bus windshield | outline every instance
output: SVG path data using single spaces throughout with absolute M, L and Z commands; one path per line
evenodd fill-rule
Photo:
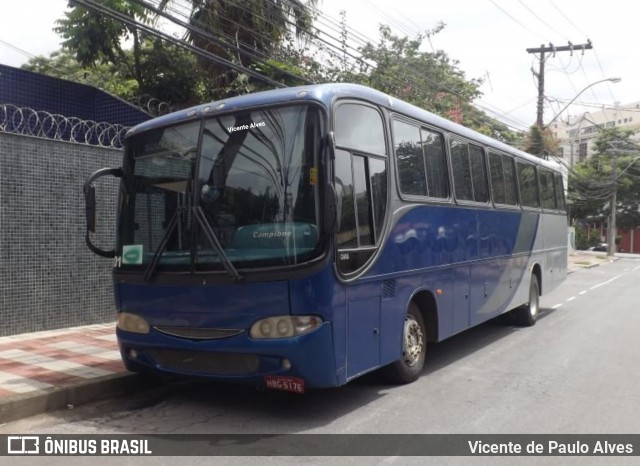
M 320 109 L 307 105 L 292 105 L 284 107 L 251 110 L 152 130 L 131 137 L 127 143 L 123 168 L 122 202 L 118 247 L 122 267 L 159 267 L 163 270 L 216 270 L 298 264 L 316 257 L 321 252 L 318 230 L 319 219 L 318 172 L 322 131 Z

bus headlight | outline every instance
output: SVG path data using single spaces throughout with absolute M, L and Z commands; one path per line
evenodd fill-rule
M 137 315 L 125 312 L 120 312 L 117 316 L 117 328 L 124 331 L 141 334 L 148 334 L 150 329 L 148 322 L 143 318 Z
M 317 316 L 277 316 L 263 319 L 255 322 L 251 327 L 249 332 L 251 337 L 257 339 L 269 339 L 293 337 L 305 334 L 311 332 L 321 325 L 322 319 Z

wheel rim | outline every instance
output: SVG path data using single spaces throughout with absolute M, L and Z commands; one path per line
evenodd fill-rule
M 404 327 L 404 347 L 403 349 L 404 361 L 407 366 L 414 366 L 420 359 L 424 351 L 424 337 L 423 332 L 419 324 L 412 315 L 406 316 Z
M 535 318 L 537 316 L 539 308 L 537 289 L 537 287 L 532 287 L 530 298 L 529 306 L 529 310 L 531 317 Z

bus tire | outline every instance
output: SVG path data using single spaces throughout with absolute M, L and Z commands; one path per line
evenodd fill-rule
M 424 367 L 426 356 L 426 331 L 423 318 L 416 303 L 412 302 L 410 305 L 404 321 L 402 339 L 402 358 L 384 368 L 385 374 L 390 381 L 399 384 L 406 384 L 415 381 L 420 375 Z
M 515 320 L 517 325 L 525 327 L 532 326 L 536 323 L 539 313 L 539 285 L 537 275 L 533 274 L 531 276 L 530 286 L 529 301 L 525 304 L 514 311 Z

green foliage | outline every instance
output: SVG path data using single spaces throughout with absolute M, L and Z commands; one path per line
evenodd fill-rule
M 471 115 L 468 111 L 472 100 L 480 95 L 481 80 L 467 80 L 462 71 L 457 68 L 457 62 L 451 60 L 442 50 L 432 53 L 420 51 L 424 39 L 439 32 L 444 26 L 442 24 L 435 29 L 413 39 L 399 37 L 392 34 L 388 26 L 381 25 L 379 43 L 375 45 L 369 43 L 361 49 L 362 63 L 359 70 L 347 70 L 344 74 L 345 78 L 370 86 L 437 114 L 445 116 L 460 123 L 468 121 Z
M 276 58 L 277 68 L 258 63 L 268 57 L 276 56 L 284 43 L 293 41 L 295 37 L 303 40 L 310 33 L 313 20 L 313 10 L 316 0 L 246 0 L 242 2 L 219 0 L 191 0 L 192 6 L 190 21 L 191 25 L 233 44 L 238 50 L 213 42 L 205 35 L 189 31 L 187 38 L 192 44 L 243 67 L 260 68 L 260 72 L 282 76 L 278 71 L 282 71 L 288 66 L 295 66 L 293 61 L 287 63 Z M 212 77 L 212 88 L 216 90 L 212 98 L 219 98 L 258 90 L 263 84 L 231 70 L 227 66 L 199 57 L 199 66 Z
M 600 231 L 596 229 L 592 229 L 588 230 L 586 226 L 582 224 L 578 223 L 575 227 L 576 238 L 576 248 L 579 250 L 585 250 L 593 246 L 598 246 L 601 242 L 601 238 Z
M 490 118 L 471 104 L 480 94 L 481 79 L 468 79 L 458 65 L 458 61 L 451 59 L 444 51 L 426 52 L 422 50 L 425 40 L 440 32 L 445 27 L 441 22 L 436 28 L 414 38 L 400 37 L 393 34 L 388 26 L 380 26 L 379 42 L 375 45 L 370 43 L 361 48 L 361 60 L 358 67 L 348 67 L 346 55 L 343 60 L 330 62 L 327 73 L 331 80 L 364 84 L 490 136 L 511 144 L 518 142 L 518 136 L 504 125 Z
M 63 79 L 95 86 L 122 98 L 128 100 L 139 93 L 138 81 L 128 76 L 127 70 L 119 68 L 112 64 L 98 64 L 87 67 L 81 65 L 69 51 L 62 50 L 51 54 L 48 58 L 41 56 L 30 59 L 22 68 L 23 69 Z
M 587 218 L 592 219 L 605 220 L 610 214 L 610 201 L 615 190 L 617 201 L 617 227 L 622 228 L 634 228 L 640 225 L 640 151 L 635 143 L 630 139 L 634 132 L 613 127 L 601 129 L 594 145 L 595 153 L 583 162 L 575 166 L 569 178 L 569 197 L 573 202 L 572 213 L 574 218 L 583 219 Z
M 143 42 L 140 55 L 140 70 L 141 80 L 140 93 L 149 95 L 178 107 L 186 107 L 200 103 L 209 97 L 201 84 L 206 81 L 206 76 L 203 70 L 198 66 L 196 56 L 181 47 L 167 43 L 159 39 L 148 39 Z
M 99 63 L 105 64 L 110 63 L 130 67 L 133 75 L 137 75 L 139 36 L 136 29 L 117 20 L 89 10 L 70 2 L 71 10 L 65 13 L 65 18 L 57 21 L 58 26 L 54 30 L 65 39 L 62 44 L 64 48 L 74 53 L 78 62 L 84 66 L 90 66 Z M 150 18 L 145 8 L 137 3 L 124 0 L 102 0 L 102 5 L 139 21 L 149 22 Z M 129 39 L 133 39 L 134 49 L 134 59 L 132 63 L 126 56 L 122 44 Z
M 551 131 L 547 128 L 542 128 L 537 125 L 532 125 L 526 139 L 522 147 L 522 150 L 530 154 L 539 156 L 540 157 L 546 157 L 549 155 L 557 153 L 559 144 L 558 140 L 554 137 Z
M 480 96 L 481 79 L 468 79 L 455 61 L 443 51 L 425 52 L 423 47 L 426 40 L 444 29 L 444 23 L 412 39 L 394 35 L 388 26 L 381 26 L 379 40 L 376 44 L 368 43 L 357 52 L 350 51 L 345 14 L 341 14 L 340 53 L 318 40 L 308 41 L 316 38 L 314 27 L 317 0 L 191 0 L 190 24 L 205 34 L 190 30 L 183 40 L 240 66 L 249 68 L 288 86 L 302 84 L 301 76 L 314 82 L 352 82 L 365 84 L 512 145 L 520 145 L 521 137 L 474 106 L 473 101 Z M 178 46 L 138 33 L 135 29 L 107 16 L 89 11 L 71 2 L 72 9 L 58 23 L 57 31 L 64 39 L 63 48 L 73 54 L 83 71 L 91 70 L 91 75 L 113 72 L 113 80 L 121 79 L 124 84 L 120 87 L 111 84 L 109 89 L 130 95 L 133 90 L 170 102 L 175 107 L 187 106 L 199 101 L 213 100 L 272 87 L 228 67 L 193 54 Z M 151 13 L 138 3 L 125 0 L 104 0 L 101 4 L 143 23 L 151 23 L 154 19 Z M 174 0 L 161 0 L 157 5 L 161 10 L 170 7 Z M 211 40 L 211 35 L 227 42 L 230 46 Z

